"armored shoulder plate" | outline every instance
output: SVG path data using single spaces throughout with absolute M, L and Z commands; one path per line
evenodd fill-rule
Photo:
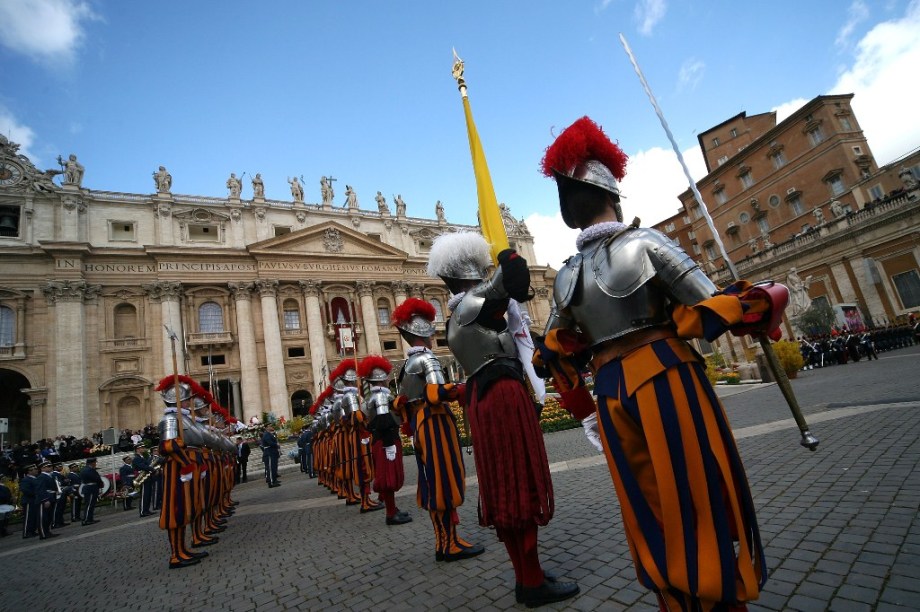
M 557 274 L 554 284 L 554 300 L 558 309 L 564 309 L 570 304 L 578 282 L 581 270 L 582 254 L 579 253 L 567 259 L 564 266 Z
M 411 354 L 403 365 L 398 378 L 400 391 L 410 401 L 421 399 L 425 396 L 426 384 L 444 384 L 445 380 L 440 362 L 431 351 L 424 351 Z
M 178 424 L 177 415 L 173 413 L 164 414 L 164 418 L 160 422 L 158 427 L 160 440 L 164 441 L 176 439 L 178 436 Z
M 372 419 L 379 414 L 385 414 L 389 412 L 389 406 L 392 398 L 388 389 L 381 387 L 374 387 L 371 392 L 366 398 L 364 404 L 364 413 L 368 420 Z
M 503 286 L 501 267 L 498 267 L 489 279 L 470 289 L 453 311 L 452 320 L 463 327 L 472 324 L 478 316 L 486 299 L 501 299 L 510 297 Z
M 357 392 L 345 392 L 342 397 L 341 407 L 345 416 L 349 415 L 360 410 L 360 403 L 358 397 Z
M 656 275 L 656 270 L 649 256 L 650 251 L 659 246 L 659 236 L 667 243 L 667 238 L 655 231 L 642 228 L 624 232 L 612 240 L 601 241 L 591 256 L 590 269 L 593 277 L 602 291 L 611 297 L 622 298 L 630 295 Z

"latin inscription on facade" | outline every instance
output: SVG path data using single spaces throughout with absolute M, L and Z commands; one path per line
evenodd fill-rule
M 337 272 L 399 274 L 411 276 L 425 276 L 425 270 L 418 268 L 405 268 L 396 264 L 289 261 L 262 261 L 233 263 L 211 262 L 168 262 L 129 264 L 125 263 L 83 263 L 83 272 L 97 274 L 120 274 L 170 272 L 226 272 L 289 271 L 318 272 Z M 61 262 L 66 260 L 58 260 L 58 267 L 62 268 Z

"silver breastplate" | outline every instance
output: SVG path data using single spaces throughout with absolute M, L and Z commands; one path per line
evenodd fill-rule
M 188 417 L 183 415 L 182 419 L 182 439 L 186 446 L 197 447 L 203 446 L 203 439 L 200 429 Z M 177 417 L 176 413 L 165 414 L 159 425 L 160 440 L 168 440 L 175 439 L 179 437 Z
M 668 304 L 672 301 L 693 305 L 713 294 L 717 289 L 688 255 L 658 231 L 638 229 L 625 233 L 610 242 L 602 239 L 586 246 L 583 252 L 570 259 L 557 276 L 554 291 L 555 301 L 593 345 L 646 328 L 670 323 Z
M 363 408 L 364 413 L 368 420 L 372 420 L 375 416 L 389 413 L 390 402 L 392 398 L 389 392 L 381 388 L 376 388 L 366 397 Z
M 512 333 L 506 328 L 500 332 L 481 326 L 474 322 L 466 325 L 459 324 L 455 313 L 447 325 L 447 340 L 451 351 L 463 367 L 467 377 L 472 376 L 488 364 L 502 358 L 511 359 L 517 359 L 517 352 Z M 462 300 L 458 310 L 463 306 Z
M 360 404 L 358 396 L 356 392 L 347 392 L 343 394 L 341 405 L 344 417 L 360 410 Z
M 425 397 L 426 384 L 444 384 L 445 380 L 440 362 L 429 350 L 410 355 L 402 367 L 398 376 L 399 392 L 411 402 Z

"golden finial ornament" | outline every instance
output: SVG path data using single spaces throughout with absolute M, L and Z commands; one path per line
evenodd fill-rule
M 467 97 L 467 88 L 466 83 L 463 77 L 464 69 L 464 62 L 458 55 L 455 49 L 452 49 L 454 58 L 454 61 L 452 67 L 452 76 L 457 81 L 458 87 L 462 97 Z

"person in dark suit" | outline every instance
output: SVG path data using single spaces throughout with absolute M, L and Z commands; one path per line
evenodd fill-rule
M 23 538 L 35 537 L 37 533 L 39 518 L 38 507 L 36 503 L 36 499 L 38 466 L 34 464 L 24 465 L 24 471 L 19 483 L 23 520 Z
M 71 518 L 71 522 L 82 521 L 83 519 L 81 509 L 83 497 L 81 492 L 82 480 L 79 473 L 79 465 L 75 463 L 69 465 L 69 470 L 68 479 L 73 492 L 72 497 Z
M 63 468 L 63 464 L 59 463 L 54 463 L 51 475 L 54 480 L 57 493 L 53 508 L 52 528 L 57 528 L 69 525 L 64 519 L 64 511 L 66 507 L 67 497 L 71 490 L 69 480 L 62 472 Z
M 103 482 L 101 477 L 96 469 L 97 460 L 94 456 L 87 459 L 86 464 L 79 474 L 83 484 L 83 496 L 86 502 L 85 516 L 82 525 L 89 525 L 99 522 L 94 517 L 94 511 Z
M 135 471 L 132 465 L 132 456 L 123 456 L 123 465 L 119 467 L 120 486 L 124 494 L 122 501 L 123 509 L 127 511 L 133 509 L 133 484 L 135 476 Z
M 236 450 L 237 470 L 236 479 L 237 483 L 243 482 L 243 483 L 247 482 L 247 472 L 249 457 L 251 453 L 251 449 L 248 444 L 244 443 L 242 437 L 236 437 Z
M 36 504 L 38 507 L 39 518 L 38 523 L 38 530 L 40 539 L 44 540 L 58 535 L 51 532 L 51 527 L 53 519 L 54 506 L 57 496 L 57 486 L 55 480 L 51 475 L 53 467 L 52 462 L 45 461 L 40 464 L 41 473 L 37 476 L 36 489 Z
M 280 486 L 278 479 L 278 462 L 280 455 L 280 446 L 273 427 L 270 423 L 266 428 L 261 441 L 261 445 L 263 453 L 263 462 L 265 465 L 265 477 L 269 488 Z
M 145 481 L 141 484 L 139 514 L 141 518 L 152 515 L 151 506 L 153 495 L 153 484 L 149 475 Z M 135 449 L 135 454 L 132 459 L 131 466 L 135 473 L 139 476 L 142 474 L 148 474 L 154 470 L 151 463 L 144 454 L 145 448 L 143 445 L 138 445 Z
M 298 440 L 298 444 L 301 448 L 301 471 L 308 474 L 309 479 L 315 477 L 313 465 L 313 447 L 314 429 L 307 427 L 302 432 Z

